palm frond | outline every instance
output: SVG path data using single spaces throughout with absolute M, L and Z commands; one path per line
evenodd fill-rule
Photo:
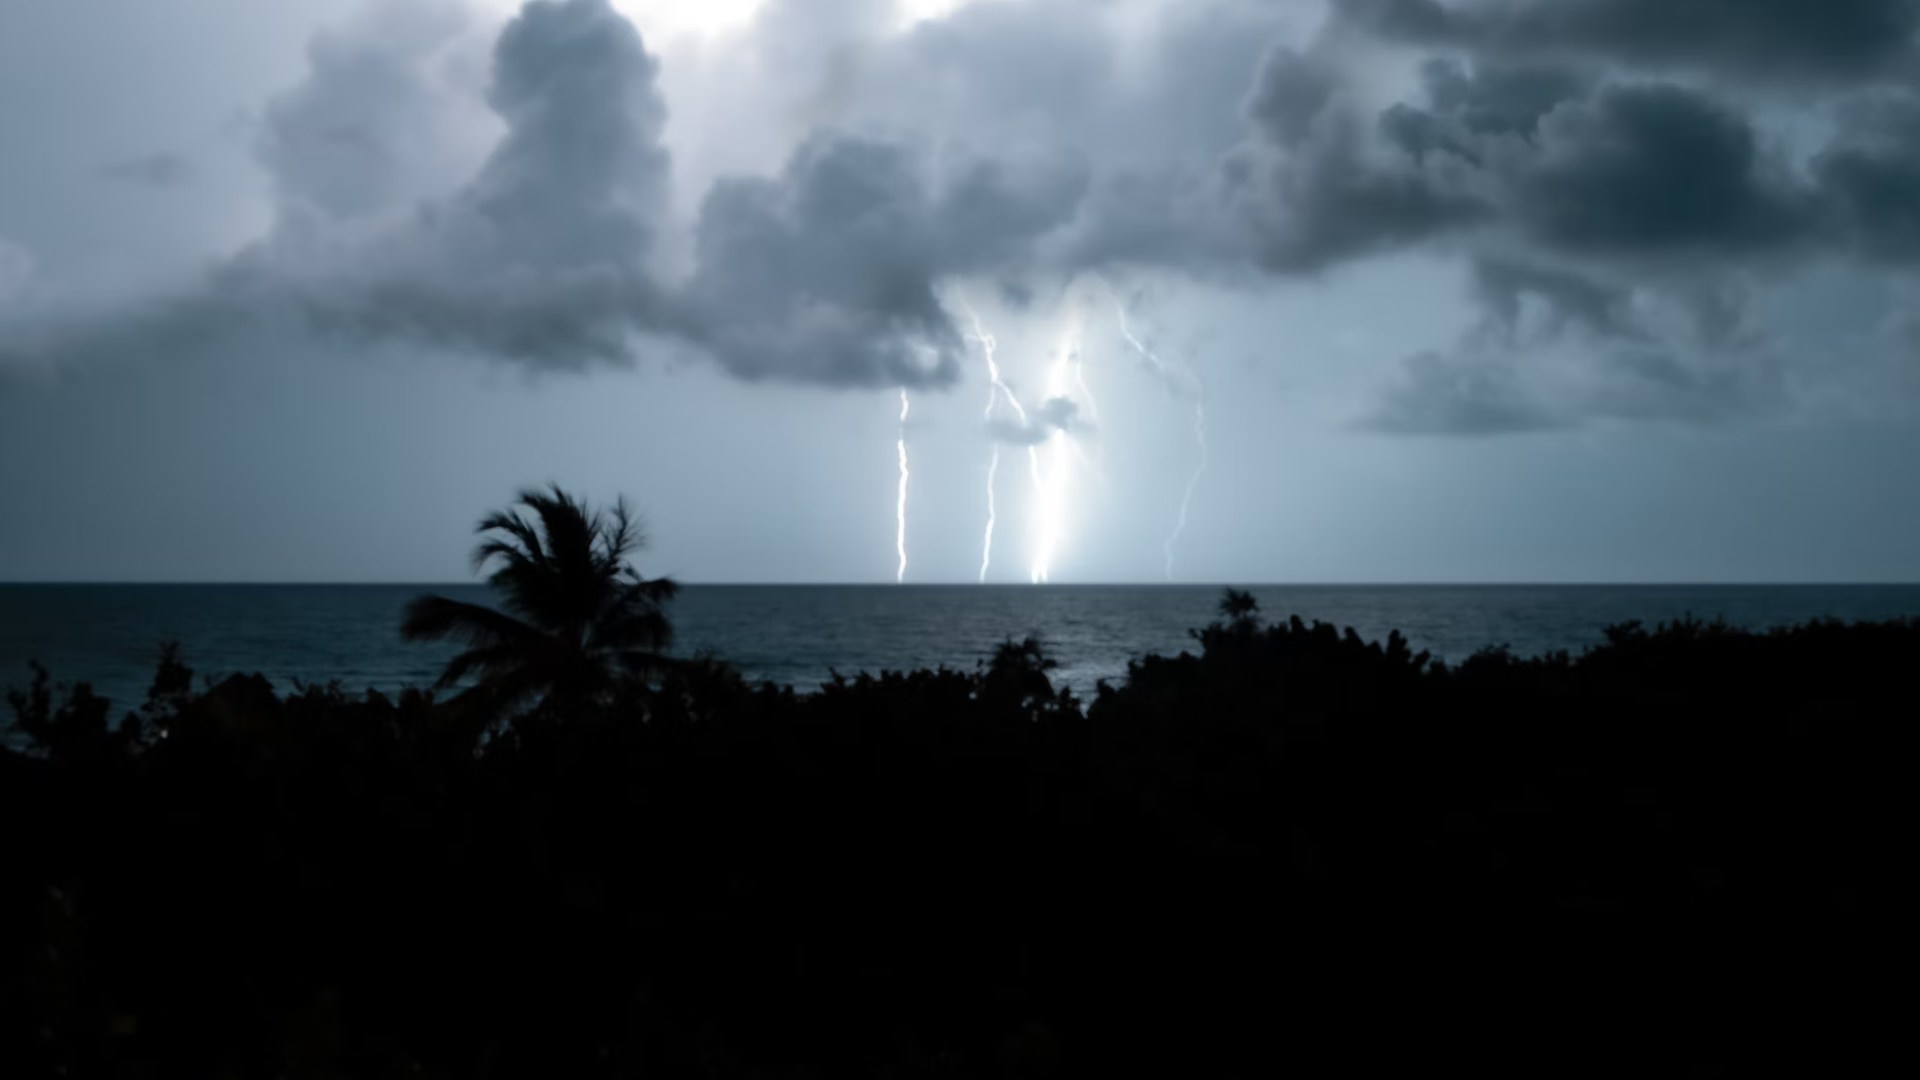
M 445 689 L 456 685 L 471 675 L 478 674 L 485 681 L 497 681 L 527 666 L 525 653 L 510 647 L 493 646 L 466 650 L 451 659 L 435 683 L 435 689 Z
M 538 630 L 515 618 L 492 608 L 429 594 L 411 600 L 404 610 L 401 632 L 404 639 L 411 641 L 437 641 L 453 639 L 475 647 L 514 646 L 524 648 L 538 643 L 543 639 Z
M 627 563 L 627 557 L 632 551 L 645 547 L 644 525 L 623 497 L 616 500 L 611 512 L 603 523 L 600 538 L 600 557 L 604 572 L 612 575 L 623 574 L 632 575 L 632 569 Z
M 475 573 L 484 571 L 504 610 L 424 595 L 407 606 L 401 632 L 409 640 L 454 640 L 469 647 L 449 661 L 438 685 L 445 687 L 476 676 L 498 706 L 508 710 L 530 699 L 588 705 L 605 700 L 621 680 L 660 670 L 673 633 L 664 607 L 678 591 L 671 579 L 644 579 L 629 565 L 628 555 L 646 544 L 642 521 L 623 498 L 601 511 L 553 484 L 544 489 L 522 489 L 515 507 L 487 514 L 476 529 L 482 536 L 472 556 Z
M 528 558 L 535 561 L 543 560 L 546 556 L 540 536 L 532 524 L 518 514 L 505 511 L 497 511 L 485 516 L 475 530 L 482 535 L 491 532 L 504 533 L 518 543 L 517 550 L 505 540 L 496 539 L 485 542 L 475 552 L 473 563 L 475 572 L 481 569 L 488 557 L 497 554 Z
M 638 588 L 629 588 L 592 624 L 591 641 L 597 647 L 611 649 L 642 647 L 653 649 L 663 648 L 670 643 L 672 635 L 671 623 L 660 605 L 647 593 Z

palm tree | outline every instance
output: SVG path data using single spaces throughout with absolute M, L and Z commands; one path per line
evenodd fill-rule
M 528 489 L 519 494 L 517 508 L 488 514 L 475 529 L 484 538 L 472 556 L 476 573 L 493 564 L 488 580 L 505 610 L 424 594 L 406 607 L 401 636 L 410 641 L 458 640 L 468 647 L 449 662 L 436 686 L 444 689 L 472 676 L 502 711 L 529 703 L 559 711 L 604 704 L 616 689 L 642 679 L 663 665 L 672 630 L 664 608 L 678 588 L 669 578 L 641 579 L 626 557 L 645 544 L 638 521 L 622 499 L 610 511 L 596 510 L 552 484 L 547 491 Z

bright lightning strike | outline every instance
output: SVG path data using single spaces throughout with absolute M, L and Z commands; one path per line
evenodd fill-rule
M 989 377 L 989 395 L 982 418 L 990 425 L 1004 386 L 996 360 L 997 341 L 984 327 L 977 313 L 970 305 L 961 301 L 973 326 L 971 337 L 981 345 Z M 998 438 L 992 438 L 992 447 L 986 482 L 986 520 L 982 548 L 982 556 L 978 581 L 984 584 L 990 567 L 993 537 L 997 519 L 996 496 L 997 473 L 1000 461 L 1000 448 Z M 1009 392 L 1008 397 L 1017 410 L 1018 404 Z
M 898 560 L 896 583 L 903 583 L 908 565 L 906 542 L 907 507 L 910 475 L 906 433 L 906 427 L 910 411 L 910 402 L 904 386 L 900 392 L 901 406 L 897 447 L 899 475 L 896 514 L 896 545 Z
M 1023 429 L 1028 423 L 1028 415 L 1011 389 L 1004 381 L 996 358 L 997 340 L 985 328 L 977 312 L 963 300 L 962 305 L 972 324 L 972 338 L 981 344 L 989 377 L 989 397 L 983 416 L 990 426 L 999 401 L 1004 399 L 1014 412 Z M 1000 454 L 999 440 L 994 437 L 986 484 L 987 518 L 983 540 L 979 582 L 985 582 L 991 562 L 992 545 L 997 519 L 996 488 Z M 1040 483 L 1038 449 L 1030 446 L 1028 450 L 1030 472 L 1037 488 Z
M 1185 485 L 1174 525 L 1163 543 L 1165 577 L 1171 582 L 1174 577 L 1175 550 L 1179 539 L 1187 527 L 1191 502 L 1198 484 L 1209 464 L 1209 456 L 1205 404 L 1205 384 L 1190 362 L 1184 362 L 1182 376 L 1193 396 L 1194 406 L 1193 430 L 1197 448 L 1196 464 Z M 1146 359 L 1163 379 L 1171 379 L 1172 370 L 1131 331 L 1124 305 L 1115 296 L 1114 301 L 1122 334 L 1129 344 Z
M 1035 553 L 1029 576 L 1035 585 L 1049 582 L 1053 560 L 1064 537 L 1068 496 L 1073 484 L 1073 463 L 1080 449 L 1065 429 L 1053 433 L 1045 447 L 1047 453 L 1043 469 L 1040 447 L 1031 447 L 1029 451 L 1037 504 Z M 1083 317 L 1077 310 L 1069 319 L 1048 374 L 1046 395 L 1049 400 L 1069 396 L 1076 381 L 1085 386 L 1078 368 Z

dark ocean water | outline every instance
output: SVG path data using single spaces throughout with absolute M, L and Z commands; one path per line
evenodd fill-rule
M 712 649 L 750 677 L 810 688 L 838 672 L 944 666 L 969 669 L 1007 637 L 1039 636 L 1059 660 L 1058 681 L 1087 692 L 1097 679 L 1122 677 L 1128 660 L 1148 652 L 1175 653 L 1191 644 L 1187 631 L 1211 620 L 1221 591 L 1216 586 L 906 586 L 688 586 L 673 607 L 678 652 Z M 297 679 L 387 690 L 431 683 L 449 650 L 401 642 L 397 630 L 403 603 L 424 590 L 482 602 L 489 594 L 480 586 L 238 586 L 0 585 L 0 687 L 26 685 L 29 658 L 44 662 L 58 681 L 91 680 L 96 690 L 129 707 L 143 696 L 161 640 L 179 640 L 188 663 L 204 676 L 259 671 L 285 690 Z M 1301 616 L 1353 627 L 1371 639 L 1399 628 L 1414 644 L 1450 661 L 1502 642 L 1523 655 L 1596 643 L 1604 626 L 1637 618 L 1650 623 L 1690 614 L 1760 628 L 1825 616 L 1862 620 L 1920 614 L 1920 586 L 1273 586 L 1252 587 L 1267 617 Z

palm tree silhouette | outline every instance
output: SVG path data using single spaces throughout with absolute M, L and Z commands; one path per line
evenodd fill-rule
M 669 578 L 644 579 L 635 572 L 626 556 L 645 545 L 639 523 L 622 498 L 610 511 L 592 509 L 555 485 L 546 490 L 521 491 L 516 507 L 488 514 L 475 529 L 484 538 L 472 555 L 475 573 L 493 564 L 488 580 L 505 610 L 429 595 L 417 597 L 406 606 L 401 632 L 407 641 L 461 640 L 468 648 L 451 659 L 435 686 L 444 690 L 473 675 L 496 707 L 506 711 L 528 703 L 558 712 L 604 704 L 617 689 L 635 684 L 663 666 L 672 628 L 663 608 L 678 590 Z

